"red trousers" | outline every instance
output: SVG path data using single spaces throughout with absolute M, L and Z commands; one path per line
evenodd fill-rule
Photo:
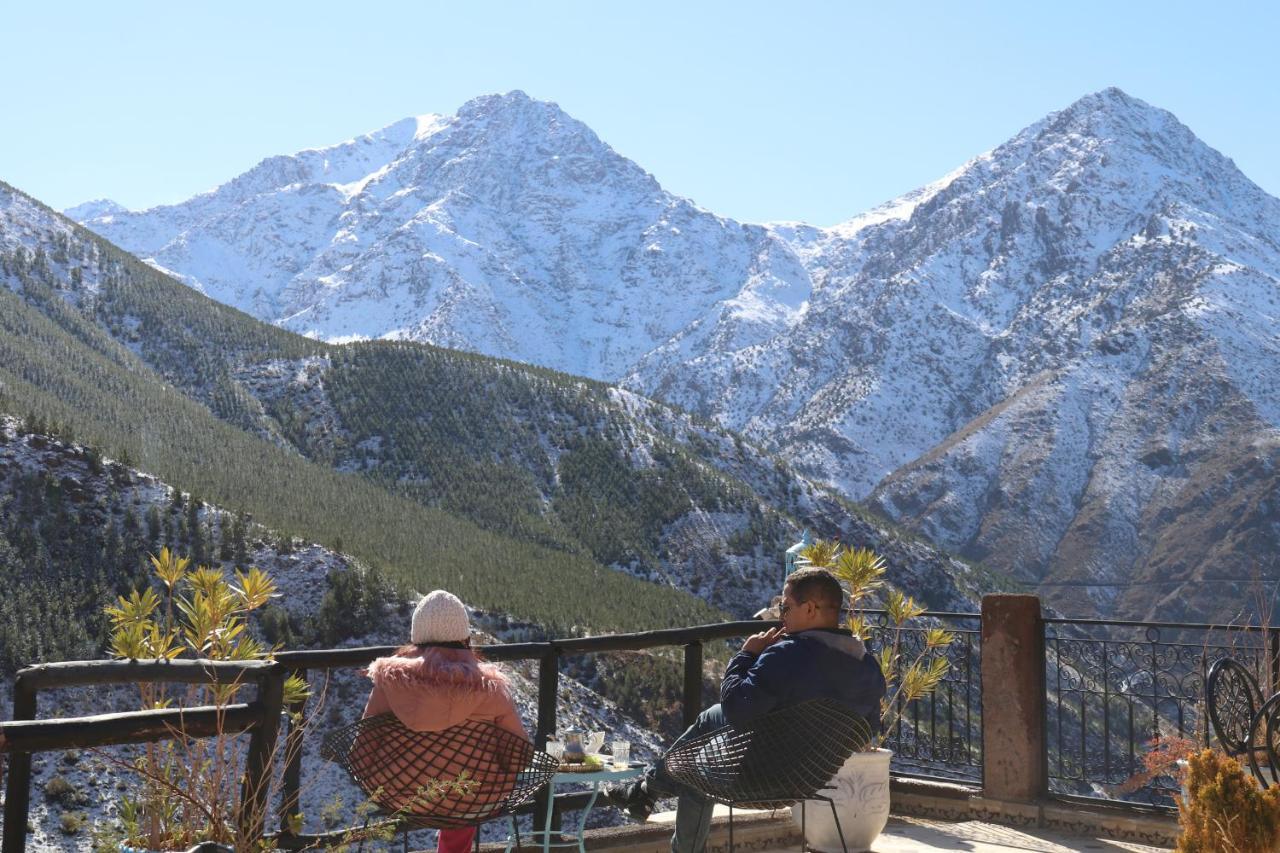
M 438 844 L 437 853 L 470 853 L 478 827 L 466 827 L 455 829 L 443 829 L 438 832 Z

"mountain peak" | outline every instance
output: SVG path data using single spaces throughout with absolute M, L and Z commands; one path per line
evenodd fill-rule
M 1033 184 L 1053 190 L 1090 186 L 1093 192 L 1113 194 L 1122 206 L 1145 211 L 1155 199 L 1176 199 L 1226 216 L 1246 205 L 1276 209 L 1277 201 L 1248 179 L 1230 159 L 1203 141 L 1172 113 L 1134 97 L 1114 86 L 1084 96 L 1023 129 L 1013 139 L 971 162 L 964 170 L 967 180 L 955 182 L 954 191 L 965 192 L 1000 175 L 1011 176 L 1018 171 Z M 1034 187 L 1013 188 L 1009 191 L 1024 192 Z
M 569 187 L 597 186 L 612 182 L 604 177 L 611 173 L 615 179 L 629 182 L 645 196 L 661 191 L 656 181 L 638 165 L 615 152 L 588 125 L 568 114 L 557 103 L 535 99 L 519 89 L 505 93 L 481 96 L 466 102 L 458 110 L 449 127 L 449 145 L 458 150 L 464 150 L 474 162 L 487 162 L 486 171 L 499 182 L 492 186 L 502 197 L 507 197 L 512 170 L 519 173 L 521 182 L 540 181 L 539 193 L 546 189 L 562 195 Z M 471 170 L 465 176 L 468 192 L 483 195 L 485 180 Z M 459 155 L 450 151 L 448 160 L 453 161 Z
M 1051 114 L 1028 129 L 1038 136 L 1072 134 L 1104 140 L 1136 140 L 1154 152 L 1153 140 L 1158 137 L 1167 154 L 1177 158 L 1185 157 L 1192 148 L 1208 148 L 1193 132 L 1168 111 L 1131 96 L 1117 87 L 1109 87 L 1080 98 L 1064 109 Z
M 102 198 L 88 201 L 66 209 L 62 213 L 69 218 L 78 221 L 85 221 L 105 216 L 114 215 L 128 212 L 127 208 L 110 199 Z
M 381 144 L 402 148 L 407 146 L 427 128 L 440 120 L 439 116 L 428 114 L 419 116 L 411 116 L 401 119 L 372 132 L 366 133 L 343 142 L 314 149 L 303 149 L 326 152 L 335 152 L 345 147 L 349 147 L 359 144 Z
M 1091 111 L 1100 110 L 1125 111 L 1153 111 L 1161 113 L 1166 112 L 1130 95 L 1118 87 L 1112 86 L 1095 92 L 1084 95 L 1075 101 L 1066 111 L 1085 110 Z
M 496 93 L 475 97 L 464 103 L 457 111 L 457 116 L 462 119 L 489 118 L 503 116 L 564 114 L 558 105 L 552 102 L 539 100 L 530 96 L 522 90 L 516 89 L 503 93 Z

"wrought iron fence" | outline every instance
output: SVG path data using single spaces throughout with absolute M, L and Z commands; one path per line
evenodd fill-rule
M 950 663 L 948 671 L 932 695 L 905 706 L 899 698 L 899 722 L 887 736 L 885 746 L 894 752 L 892 767 L 897 774 L 952 781 L 977 782 L 981 779 L 983 752 L 981 725 L 981 684 L 980 673 L 981 619 L 979 614 L 928 612 L 919 624 L 903 629 L 899 636 L 900 666 L 917 659 L 924 645 L 924 632 L 930 627 L 943 627 L 955 636 L 954 642 L 940 652 Z M 894 630 L 883 610 L 869 613 L 873 649 L 882 649 L 894 643 Z
M 1226 626 L 1057 619 L 1046 619 L 1045 645 L 1047 696 L 1046 730 L 1047 772 L 1053 793 L 1172 807 L 1176 783 L 1172 773 L 1150 773 L 1143 760 L 1156 743 L 1178 738 L 1203 746 L 1209 743 L 1210 734 L 1204 696 L 1208 670 L 1217 659 L 1230 656 L 1251 670 L 1262 685 L 1275 684 L 1274 671 L 1280 660 L 1280 630 L 1246 626 Z

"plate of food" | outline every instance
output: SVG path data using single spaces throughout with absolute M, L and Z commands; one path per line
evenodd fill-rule
M 582 762 L 566 762 L 562 760 L 559 766 L 559 772 L 576 772 L 581 773 L 598 772 L 607 768 L 608 764 L 608 756 L 604 756 L 587 753 Z

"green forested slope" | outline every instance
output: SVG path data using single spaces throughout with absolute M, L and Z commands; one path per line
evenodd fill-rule
M 0 183 L 0 353 L 0 377 L 15 412 L 71 425 L 79 436 L 217 504 L 252 512 L 259 523 L 344 549 L 419 586 L 446 585 L 482 605 L 555 626 L 650 627 L 716 617 L 717 613 L 673 586 L 739 615 L 754 611 L 777 589 L 782 551 L 803 525 L 820 534 L 877 546 L 902 569 L 902 586 L 940 607 L 962 607 L 973 586 L 960 567 L 918 543 L 902 543 L 738 437 L 679 412 L 601 384 L 534 367 L 419 344 L 380 342 L 332 346 L 295 336 L 202 296 Z M 656 582 L 636 584 L 608 566 Z
M 408 593 L 383 575 L 334 552 L 262 528 L 243 513 L 232 514 L 104 457 L 93 448 L 63 440 L 61 427 L 34 417 L 22 421 L 0 414 L 0 590 L 0 673 L 7 673 L 33 662 L 96 657 L 102 653 L 109 629 L 103 603 L 156 580 L 147 556 L 168 547 L 198 565 L 217 565 L 226 570 L 257 566 L 272 574 L 284 592 L 282 599 L 257 612 L 254 621 L 267 643 L 333 645 L 348 638 L 378 631 L 385 619 L 403 621 Z
M 360 477 L 338 473 L 236 428 L 160 379 L 143 361 L 61 299 L 36 263 L 25 269 L 10 257 L 8 272 L 23 294 L 0 287 L 0 390 L 10 410 L 66 425 L 80 438 L 127 459 L 169 482 L 223 506 L 248 511 L 263 525 L 342 547 L 421 589 L 444 585 L 477 606 L 500 610 L 556 627 L 645 628 L 714 619 L 718 614 L 691 596 L 616 573 L 583 556 L 549 549 L 484 530 L 454 515 L 392 494 Z
M 760 453 L 708 424 L 675 441 L 666 429 L 613 400 L 608 386 L 544 369 L 418 344 L 378 342 L 332 347 L 283 331 L 204 297 L 10 188 L 9 193 L 52 224 L 33 259 L 8 261 L 14 273 L 52 286 L 23 289 L 27 301 L 42 300 L 42 311 L 91 319 L 103 338 L 119 342 L 169 382 L 225 420 L 295 449 L 311 460 L 362 473 L 399 495 L 460 515 L 490 530 L 655 577 L 672 558 L 663 536 L 668 526 L 695 513 L 729 513 L 706 553 L 678 555 L 681 560 L 735 554 L 747 558 L 732 573 L 758 573 L 795 531 L 794 478 Z M 757 472 L 751 487 L 710 462 L 704 429 Z M 322 361 L 321 400 L 286 380 Z M 286 381 L 252 382 L 274 366 Z M 707 578 L 729 566 L 705 565 Z
M 286 436 L 307 455 L 362 472 L 428 504 L 453 509 L 487 527 L 560 547 L 584 550 L 600 562 L 656 569 L 664 558 L 664 528 L 692 512 L 733 513 L 758 522 L 757 536 L 742 551 L 768 539 L 772 558 L 784 527 L 770 505 L 784 489 L 774 488 L 764 497 L 709 462 L 710 451 L 701 459 L 641 412 L 630 411 L 612 397 L 608 386 L 470 355 L 416 344 L 373 342 L 334 348 L 311 382 L 282 382 L 261 395 Z M 335 429 L 314 430 L 321 405 L 329 408 Z M 771 515 L 772 531 L 764 530 L 764 515 Z
M 660 585 L 681 587 L 736 613 L 754 611 L 776 586 L 771 570 L 795 525 L 789 508 L 778 509 L 772 496 L 759 495 L 617 404 L 609 387 L 549 371 L 422 345 L 377 343 L 330 347 L 280 330 L 205 298 L 10 189 L 11 205 L 25 207 L 19 228 L 36 219 L 40 227 L 0 258 L 0 273 L 57 328 L 132 375 L 148 368 L 220 419 L 314 462 L 363 475 L 383 498 L 392 495 L 473 523 L 502 540 L 543 555 L 548 548 L 585 565 L 619 567 Z M 276 518 L 259 520 L 309 535 L 305 520 L 285 511 L 289 498 L 271 496 Z M 320 400 L 287 380 L 322 366 Z M 110 449 L 129 428 L 113 410 L 114 433 L 102 436 Z M 80 398 L 85 388 L 60 388 L 52 396 L 65 402 Z M 324 540 L 353 548 L 358 540 L 334 534 Z M 97 387 L 100 381 L 79 376 L 61 380 Z M 118 449 L 137 457 L 126 441 Z M 189 446 L 177 458 L 193 459 Z

